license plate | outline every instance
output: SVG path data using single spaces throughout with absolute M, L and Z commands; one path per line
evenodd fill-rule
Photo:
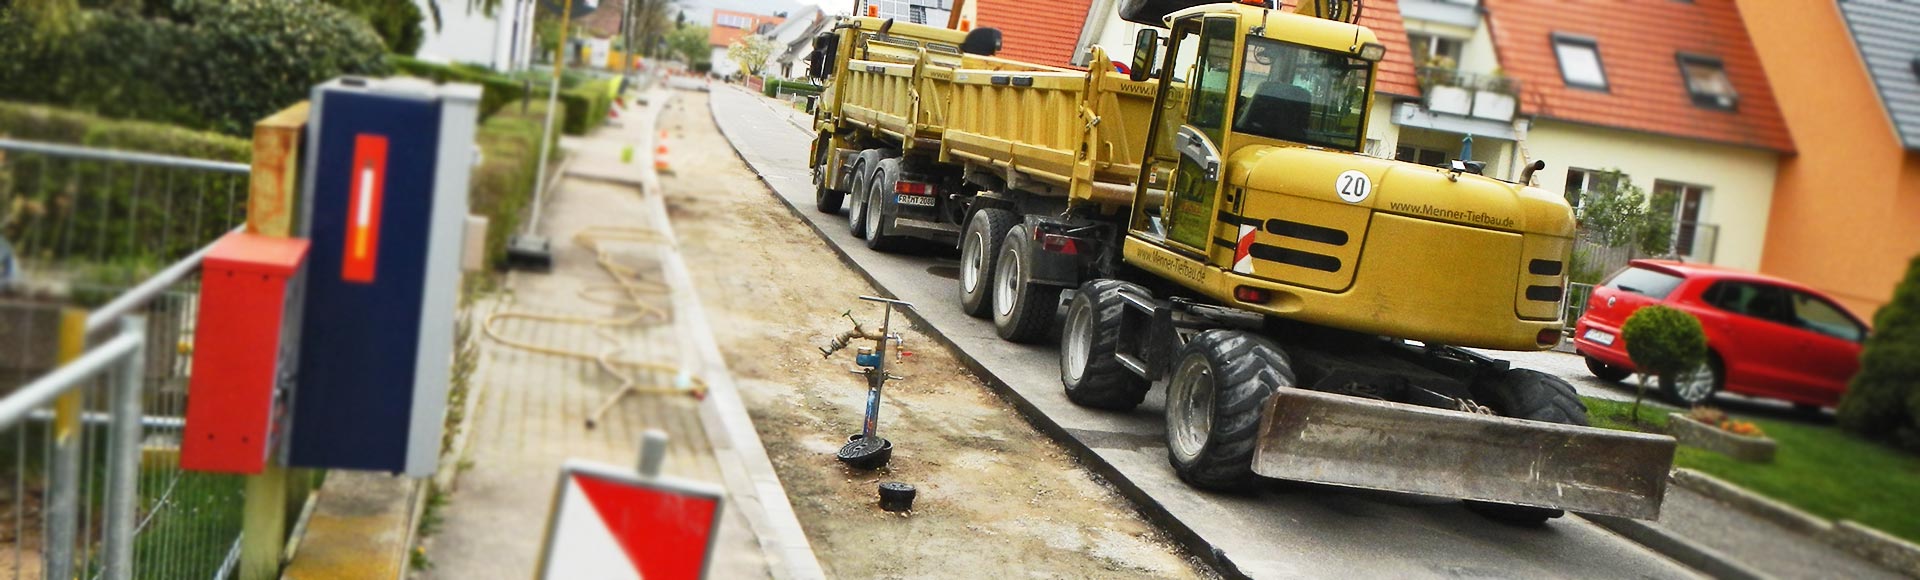
M 922 196 L 906 194 L 896 194 L 896 202 L 901 205 L 909 205 L 927 207 L 931 207 L 935 205 L 935 200 L 929 196 Z
M 1611 346 L 1616 338 L 1613 334 L 1596 329 L 1590 329 L 1583 335 L 1585 339 L 1602 345 Z

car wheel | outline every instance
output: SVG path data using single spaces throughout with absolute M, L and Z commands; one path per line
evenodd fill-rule
M 1622 367 L 1611 365 L 1590 356 L 1584 357 L 1587 368 L 1595 377 L 1608 382 L 1620 382 L 1631 376 L 1632 372 Z
M 1722 388 L 1723 372 L 1720 362 L 1710 355 L 1708 359 L 1693 369 L 1668 376 L 1661 376 L 1658 380 L 1662 395 L 1671 403 L 1690 407 L 1707 402 Z

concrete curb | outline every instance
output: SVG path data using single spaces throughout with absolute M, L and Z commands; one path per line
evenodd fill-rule
M 1911 577 L 1920 578 L 1920 546 L 1897 537 L 1845 520 L 1836 523 L 1805 512 L 1696 470 L 1682 468 L 1675 470 L 1671 477 L 1673 483 L 1750 514 L 1819 540 L 1834 547 Z
M 673 293 L 673 319 L 693 329 L 687 336 L 696 343 L 693 359 L 702 361 L 697 370 L 707 383 L 708 395 L 699 408 L 703 428 L 713 449 L 731 499 L 747 520 L 761 546 L 772 576 L 779 580 L 813 580 L 826 576 L 792 508 L 791 501 L 775 471 L 713 335 L 698 296 L 692 293 L 693 282 L 678 251 L 664 251 L 662 267 Z M 643 164 L 640 187 L 644 200 L 652 206 L 656 223 L 652 225 L 672 244 L 677 246 L 658 177 L 650 164 Z M 647 97 L 657 120 L 673 97 L 672 92 L 659 89 L 662 98 Z M 653 132 L 649 131 L 642 150 L 653 150 Z
M 1716 550 L 1647 522 L 1619 517 L 1582 514 L 1581 517 L 1656 552 L 1713 577 L 1724 580 L 1763 580 L 1771 577 L 1751 568 Z
M 1223 551 L 1205 539 L 1144 490 L 1125 477 L 1118 469 L 1020 394 L 1003 378 L 989 369 L 964 349 L 933 329 L 932 323 L 911 309 L 904 312 L 916 327 L 951 353 L 968 371 L 981 378 L 999 398 L 1007 402 L 1031 425 L 1072 453 L 1076 460 L 1128 500 L 1143 517 L 1164 531 L 1185 549 L 1204 562 L 1224 579 L 1250 578 L 1226 557 Z M 827 234 L 805 216 L 804 212 L 813 210 L 795 206 L 780 195 L 771 192 L 772 184 L 758 167 L 754 167 L 734 146 L 735 155 L 770 189 L 769 193 L 818 236 L 841 262 L 857 273 L 882 295 L 889 298 L 898 298 L 887 286 L 860 265 L 841 247 L 831 242 Z M 709 106 L 709 111 L 718 126 L 717 114 Z M 731 144 L 734 139 L 722 132 Z

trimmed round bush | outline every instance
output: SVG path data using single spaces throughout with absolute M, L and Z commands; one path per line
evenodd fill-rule
M 1706 340 L 1702 326 L 1696 318 L 1682 311 L 1662 305 L 1649 305 L 1638 310 L 1628 318 L 1622 328 L 1622 334 L 1630 359 L 1642 372 L 1652 375 L 1667 375 L 1686 371 L 1700 364 L 1707 356 Z

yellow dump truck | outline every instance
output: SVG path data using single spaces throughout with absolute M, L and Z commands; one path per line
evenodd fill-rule
M 1260 2 L 1204 4 L 1178 0 L 1121 1 L 1120 17 L 1143 24 L 1129 73 L 1119 73 L 1096 47 L 1087 72 L 996 58 L 1000 34 L 990 29 L 957 31 L 871 18 L 846 18 L 816 40 L 812 73 L 825 83 L 811 152 L 819 211 L 834 213 L 850 200 L 850 228 L 876 250 L 894 250 L 905 237 L 959 245 L 958 302 L 973 316 L 991 317 L 1002 338 L 1030 343 L 1059 335 L 1065 396 L 1085 407 L 1130 412 L 1164 378 L 1169 460 L 1183 480 L 1202 488 L 1237 489 L 1265 477 L 1462 498 L 1494 518 L 1537 521 L 1574 511 L 1645 518 L 1657 516 L 1674 450 L 1672 438 L 1588 428 L 1586 409 L 1569 383 L 1463 349 L 1541 350 L 1558 343 L 1574 218 L 1562 197 L 1527 185 L 1537 161 L 1514 183 L 1483 176 L 1479 164 L 1459 160 L 1438 168 L 1361 155 L 1383 45 L 1357 21 L 1358 2 L 1307 0 L 1291 12 Z

